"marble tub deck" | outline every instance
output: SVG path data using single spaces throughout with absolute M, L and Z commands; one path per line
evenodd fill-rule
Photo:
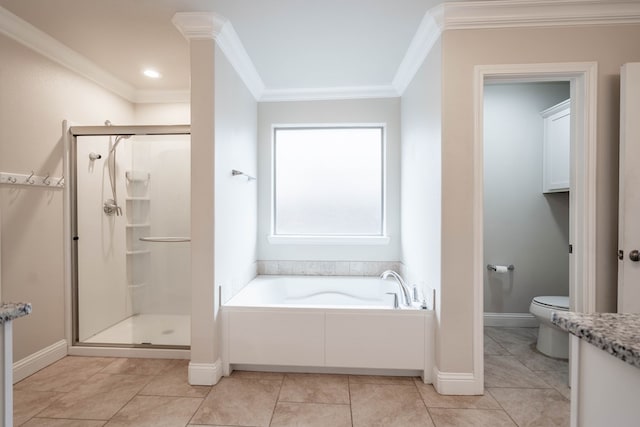
M 536 328 L 485 328 L 486 379 L 487 387 L 484 396 L 442 396 L 416 378 L 340 375 L 292 374 L 236 371 L 213 387 L 195 387 L 187 384 L 187 361 L 179 360 L 67 357 L 15 385 L 15 425 L 59 427 L 137 426 L 323 426 L 400 426 L 433 426 L 442 427 L 465 426 L 569 426 L 569 401 L 563 395 L 562 376 L 566 377 L 566 360 L 548 359 L 535 351 Z

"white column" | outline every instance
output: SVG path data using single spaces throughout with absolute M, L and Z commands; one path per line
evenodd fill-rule
M 214 215 L 215 125 L 214 121 L 215 51 L 216 43 L 215 38 L 219 31 L 219 23 L 209 14 L 178 13 L 174 16 L 173 23 L 190 42 L 191 90 L 191 274 L 192 309 L 191 332 L 191 361 L 189 367 L 189 383 L 193 385 L 214 385 L 221 379 L 220 344 L 216 324 L 215 312 L 218 302 L 215 293 L 214 238 L 215 240 Z

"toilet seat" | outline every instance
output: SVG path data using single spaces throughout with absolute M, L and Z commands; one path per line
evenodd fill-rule
M 538 296 L 533 298 L 533 302 L 532 303 L 540 306 L 545 307 L 552 309 L 556 311 L 569 311 L 569 297 L 565 296 Z

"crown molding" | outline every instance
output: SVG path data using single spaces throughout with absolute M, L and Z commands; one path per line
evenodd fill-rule
M 429 10 L 424 16 L 409 46 L 403 59 L 400 64 L 392 81 L 392 85 L 399 94 L 403 93 L 411 82 L 431 50 L 440 37 L 442 30 L 444 14 L 444 5 L 439 5 Z
M 75 51 L 4 8 L 0 7 L 0 33 L 37 52 L 43 56 L 75 72 L 114 93 L 130 101 L 135 103 L 136 89 L 128 83 L 124 82 Z
M 640 1 L 598 0 L 491 0 L 444 3 L 427 11 L 412 40 L 398 68 L 392 83 L 399 94 L 403 94 L 443 31 L 452 30 L 527 27 L 542 27 L 635 24 L 640 24 Z
M 256 100 L 260 99 L 265 89 L 264 84 L 253 63 L 229 20 L 221 15 L 207 12 L 179 12 L 174 15 L 172 22 L 187 40 L 214 39 L 218 45 Z
M 392 98 L 401 96 L 393 85 L 384 85 L 382 86 L 362 86 L 344 87 L 322 88 L 271 89 L 266 89 L 259 100 L 261 102 L 309 101 L 335 100 L 356 99 L 385 98 Z
M 595 25 L 610 25 L 636 23 L 640 23 L 640 2 L 634 1 L 584 0 L 495 0 L 488 1 L 444 3 L 444 15 L 443 30 L 497 28 L 572 26 Z

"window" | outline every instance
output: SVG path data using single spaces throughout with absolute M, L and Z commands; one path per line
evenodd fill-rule
M 348 127 L 316 127 L 312 128 L 290 127 L 274 127 L 274 148 L 273 235 L 278 236 L 355 237 L 384 236 L 384 126 L 352 126 Z

